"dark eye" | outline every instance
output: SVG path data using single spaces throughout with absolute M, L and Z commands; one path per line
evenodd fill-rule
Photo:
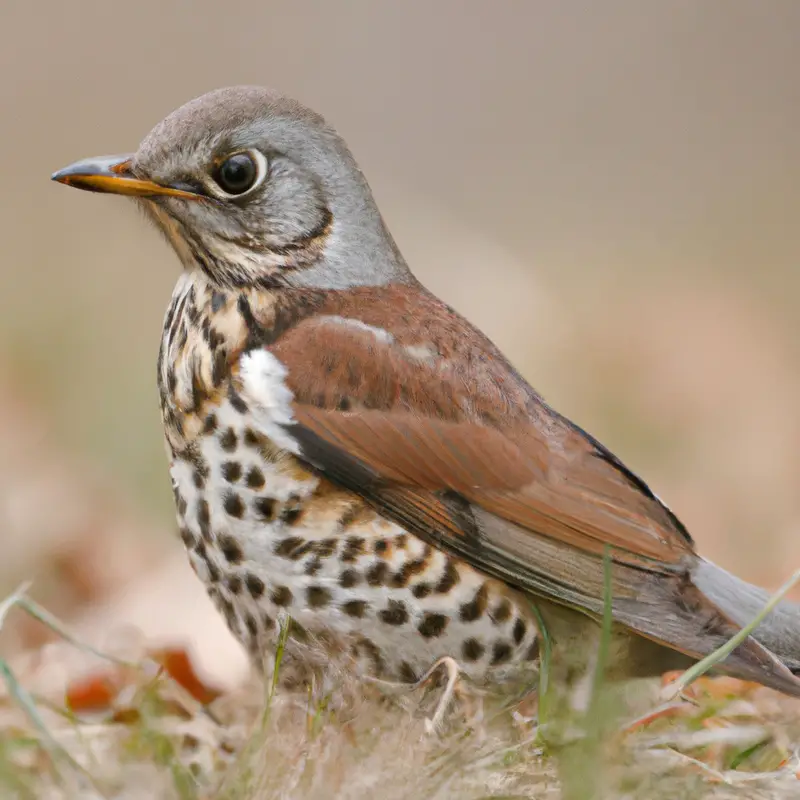
M 252 189 L 263 179 L 265 171 L 265 159 L 260 153 L 250 152 L 240 152 L 229 156 L 216 168 L 212 177 L 221 189 L 228 195 L 235 196 L 244 194 Z

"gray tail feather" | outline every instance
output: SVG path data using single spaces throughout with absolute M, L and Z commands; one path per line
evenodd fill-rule
M 745 625 L 751 622 L 763 608 L 771 596 L 766 590 L 752 585 L 708 561 L 701 560 L 692 571 L 692 581 L 706 596 L 737 624 Z M 795 674 L 800 676 L 800 605 L 783 600 L 754 631 L 753 638 L 769 650 Z

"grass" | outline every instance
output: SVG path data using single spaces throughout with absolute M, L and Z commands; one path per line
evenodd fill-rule
M 30 692 L 7 663 L 0 664 L 8 695 L 0 699 L 0 797 L 14 799 L 153 797 L 168 800 L 227 800 L 339 798 L 558 798 L 584 800 L 595 797 L 670 798 L 795 797 L 799 789 L 795 751 L 800 735 L 797 704 L 759 687 L 725 678 L 709 679 L 696 669 L 669 685 L 681 691 L 681 699 L 659 704 L 659 687 L 651 687 L 652 703 L 648 715 L 624 725 L 602 678 L 604 655 L 611 629 L 608 597 L 589 702 L 577 724 L 579 735 L 570 748 L 549 751 L 541 742 L 537 696 L 496 697 L 465 685 L 462 698 L 433 734 L 424 726 L 442 691 L 432 686 L 388 693 L 378 683 L 362 682 L 337 671 L 335 663 L 309 687 L 290 689 L 284 683 L 284 666 L 292 648 L 288 621 L 282 626 L 271 674 L 206 704 L 197 701 L 176 678 L 149 661 L 134 665 L 106 659 L 107 674 L 118 678 L 116 694 L 103 706 L 89 710 L 69 708 L 62 698 Z M 18 591 L 0 605 L 0 622 L 15 606 L 54 626 L 66 639 L 60 646 L 82 648 L 95 658 L 100 654 L 76 641 L 57 620 Z M 547 635 L 542 638 L 546 666 Z

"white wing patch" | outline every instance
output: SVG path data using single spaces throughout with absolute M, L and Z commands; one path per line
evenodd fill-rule
M 439 360 L 439 352 L 432 344 L 424 342 L 420 344 L 410 345 L 399 347 L 393 334 L 386 330 L 366 323 L 360 320 L 333 315 L 323 315 L 317 318 L 318 322 L 338 325 L 369 334 L 378 342 L 390 345 L 398 346 L 401 352 L 411 360 L 434 366 Z
M 292 403 L 293 394 L 286 384 L 287 369 L 275 356 L 265 350 L 257 350 L 244 355 L 240 362 L 240 375 L 244 399 L 248 402 L 253 412 L 257 426 L 274 444 L 296 455 L 300 455 L 299 445 L 284 428 L 293 423 Z
M 339 325 L 343 327 L 348 327 L 363 332 L 369 333 L 379 342 L 390 344 L 394 342 L 394 336 L 389 332 L 382 328 L 370 325 L 360 320 L 334 315 L 322 315 L 318 317 L 318 322 Z

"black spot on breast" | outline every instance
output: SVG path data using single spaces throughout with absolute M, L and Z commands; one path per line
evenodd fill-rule
M 213 413 L 209 413 L 206 417 L 204 422 L 203 433 L 207 434 L 211 434 L 216 430 L 217 426 L 217 416 Z
M 322 566 L 322 562 L 319 557 L 314 557 L 307 562 L 304 569 L 304 574 L 309 576 L 313 576 L 318 573 Z
M 271 595 L 271 599 L 274 604 L 281 607 L 285 607 L 291 604 L 293 597 L 291 590 L 285 586 L 278 586 L 273 591 Z
M 278 541 L 274 547 L 274 551 L 276 555 L 293 560 L 298 560 L 311 549 L 311 545 L 299 537 L 288 537 Z
M 212 366 L 212 383 L 214 387 L 219 387 L 225 378 L 227 371 L 227 354 L 225 350 L 220 348 L 214 352 Z
M 226 583 L 227 587 L 232 594 L 237 595 L 241 592 L 242 588 L 242 581 L 240 577 L 236 574 L 232 574 L 226 579 Z
M 236 411 L 241 414 L 246 414 L 248 411 L 248 407 L 246 403 L 236 391 L 231 383 L 228 388 L 228 397 L 231 404 Z
M 485 651 L 485 648 L 481 642 L 474 638 L 470 638 L 465 640 L 462 646 L 462 655 L 465 661 L 474 662 L 481 658 Z
M 223 338 L 216 330 L 213 326 L 211 321 L 208 317 L 204 317 L 202 323 L 202 329 L 204 338 L 210 350 L 213 352 L 224 342 Z
M 292 526 L 296 524 L 302 516 L 303 510 L 301 506 L 297 505 L 288 505 L 282 509 L 279 516 L 280 521 L 288 526 Z
M 229 516 L 240 519 L 244 516 L 245 510 L 244 504 L 240 496 L 235 492 L 228 491 L 224 496 L 223 505 L 226 512 Z
M 418 674 L 407 661 L 403 661 L 399 668 L 399 677 L 402 682 L 411 683 L 416 683 L 419 678 Z
M 514 624 L 512 633 L 515 644 L 520 644 L 524 637 L 527 630 L 526 624 L 521 618 L 517 618 Z
M 222 464 L 221 471 L 224 479 L 230 483 L 234 483 L 240 480 L 242 473 L 241 464 L 233 461 L 229 461 Z
M 477 591 L 472 601 L 461 605 L 460 610 L 460 617 L 461 621 L 468 622 L 475 621 L 481 618 L 485 612 L 487 603 L 488 590 L 488 586 L 485 582 Z
M 340 559 L 345 562 L 351 562 L 356 560 L 364 551 L 365 540 L 361 537 L 348 537 Z
M 212 326 L 209 334 L 208 341 L 209 347 L 213 353 L 224 343 L 224 337 L 216 331 L 216 329 Z
M 313 585 L 306 588 L 306 596 L 309 607 L 316 608 L 325 606 L 331 601 L 331 592 L 326 588 L 321 586 Z
M 210 521 L 210 513 L 208 503 L 204 498 L 198 502 L 197 513 L 197 519 L 203 539 L 209 542 L 211 538 Z
M 496 608 L 490 611 L 489 615 L 493 622 L 498 623 L 503 623 L 510 619 L 512 612 L 511 604 L 507 598 L 503 598 L 498 604 Z
M 208 478 L 210 471 L 209 466 L 207 462 L 199 451 L 197 445 L 190 445 L 181 455 L 182 459 L 186 461 L 192 465 L 197 473 L 204 478 Z
M 362 600 L 352 600 L 345 602 L 342 606 L 342 611 L 349 616 L 357 618 L 363 618 L 367 607 L 366 601 Z
M 164 323 L 164 330 L 169 330 L 172 326 L 174 320 L 177 307 L 178 303 L 177 300 L 172 300 L 168 308 Z
M 403 588 L 408 585 L 411 575 L 411 574 L 407 569 L 405 564 L 403 567 L 392 575 L 390 579 L 390 585 L 395 588 Z
M 258 625 L 256 620 L 253 615 L 248 613 L 245 617 L 245 624 L 247 628 L 248 632 L 252 638 L 256 637 L 258 633 Z
M 345 569 L 341 574 L 339 578 L 339 583 L 342 588 L 352 588 L 360 583 L 360 575 L 353 569 Z
M 505 663 L 510 660 L 512 652 L 511 646 L 508 642 L 498 641 L 493 645 L 491 663 L 493 666 Z
M 368 654 L 373 663 L 373 667 L 377 675 L 378 674 L 382 674 L 384 667 L 383 660 L 380 649 L 370 640 L 363 637 L 358 641 L 364 652 Z
M 239 544 L 233 537 L 228 534 L 221 534 L 218 539 L 218 545 L 227 561 L 232 564 L 237 564 L 241 562 L 243 558 L 243 553 Z
M 246 477 L 246 483 L 249 489 L 258 490 L 265 486 L 265 479 L 261 470 L 257 467 L 253 466 L 248 471 Z
M 412 587 L 412 594 L 417 598 L 422 599 L 428 596 L 432 593 L 432 588 L 429 583 L 422 582 L 417 584 Z
M 383 561 L 379 561 L 372 565 L 366 573 L 366 579 L 368 584 L 373 587 L 383 585 L 386 583 L 389 571 L 388 565 Z
M 181 493 L 177 486 L 173 486 L 173 491 L 175 503 L 178 513 L 182 518 L 185 514 L 187 509 L 187 502 Z
M 437 593 L 444 594 L 450 591 L 460 580 L 460 575 L 453 561 L 448 559 L 443 573 L 441 578 L 437 584 L 434 591 Z
M 314 553 L 322 558 L 327 558 L 334 554 L 338 544 L 338 540 L 335 538 L 327 538 L 316 542 L 315 543 L 313 549 Z
M 399 626 L 404 624 L 408 621 L 409 617 L 405 604 L 400 601 L 394 600 L 388 600 L 387 608 L 379 610 L 378 615 L 381 620 L 388 625 Z
M 406 586 L 409 582 L 411 577 L 424 571 L 427 564 L 427 559 L 418 559 L 406 562 L 393 576 L 391 580 L 392 585 L 398 588 Z M 430 593 L 429 589 L 426 594 Z
M 246 345 L 247 350 L 254 349 L 263 345 L 267 331 L 259 324 L 254 315 L 247 297 L 242 292 L 237 299 L 237 308 L 244 321 L 248 331 L 248 335 Z
M 233 452 L 236 448 L 238 443 L 236 435 L 232 427 L 228 427 L 221 435 L 219 440 L 220 446 L 225 452 Z
M 221 578 L 221 574 L 219 569 L 213 561 L 210 558 L 206 560 L 206 564 L 208 572 L 208 578 L 209 582 L 214 583 L 218 582 Z
M 386 553 L 388 548 L 388 543 L 383 539 L 379 539 L 374 542 L 373 548 L 375 555 L 382 555 Z
M 416 630 L 425 638 L 434 638 L 440 636 L 446 628 L 449 622 L 449 618 L 441 614 L 429 612 L 425 612 L 423 619 Z
M 184 544 L 187 548 L 191 548 L 195 543 L 196 540 L 194 534 L 185 526 L 181 526 L 179 532 L 182 540 Z
M 221 596 L 219 599 L 219 604 L 226 619 L 226 621 L 231 631 L 236 632 L 237 620 L 234 608 L 232 604 L 228 598 Z
M 245 577 L 245 584 L 251 596 L 257 600 L 263 596 L 265 589 L 265 584 L 259 577 L 249 572 Z
M 256 497 L 253 502 L 253 506 L 256 513 L 261 520 L 268 523 L 274 519 L 275 507 L 275 499 L 268 497 Z

